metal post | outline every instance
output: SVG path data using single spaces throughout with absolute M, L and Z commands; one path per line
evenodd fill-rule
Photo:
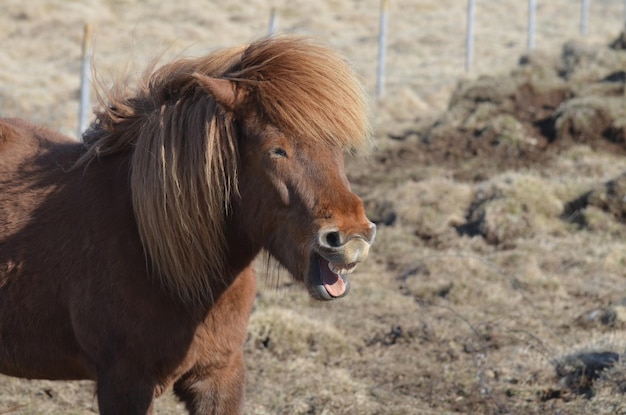
M 589 0 L 582 0 L 581 8 L 581 12 L 580 31 L 581 35 L 586 36 L 587 34 L 588 29 L 589 7 Z
M 465 66 L 467 73 L 471 70 L 473 63 L 474 34 L 474 24 L 475 4 L 474 0 L 468 0 L 467 15 L 467 21 L 466 44 L 466 61 Z
M 272 8 L 270 14 L 269 29 L 269 33 L 268 31 L 269 36 L 273 36 L 277 33 L 278 23 L 278 17 L 275 8 Z
M 378 64 L 377 70 L 376 93 L 376 98 L 381 98 L 384 96 L 385 70 L 386 48 L 387 26 L 388 18 L 387 14 L 388 8 L 388 0 L 381 0 L 380 20 L 379 39 Z
M 534 49 L 535 45 L 534 34 L 535 36 L 536 18 L 536 0 L 529 0 L 528 5 L 528 36 L 527 46 L 528 50 Z

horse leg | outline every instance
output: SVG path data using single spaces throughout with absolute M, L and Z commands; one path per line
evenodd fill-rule
M 131 377 L 114 376 L 101 373 L 97 381 L 97 396 L 100 415 L 115 415 L 119 414 L 132 415 L 152 415 L 153 411 L 154 386 L 147 382 L 142 383 Z
M 228 364 L 218 367 L 214 366 L 193 370 L 177 381 L 174 386 L 174 392 L 185 404 L 190 415 L 239 415 L 243 413 L 243 401 L 245 370 L 243 355 L 242 351 L 233 354 Z

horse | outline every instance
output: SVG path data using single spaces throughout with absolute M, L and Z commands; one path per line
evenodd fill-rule
M 245 371 L 243 349 L 256 292 L 255 256 L 267 252 L 318 301 L 344 297 L 349 291 L 348 275 L 367 257 L 377 229 L 367 218 L 362 201 L 350 190 L 343 155 L 371 147 L 371 126 L 365 89 L 354 68 L 337 52 L 307 37 L 279 36 L 256 40 L 244 45 L 150 67 L 133 88 L 121 82 L 102 95 L 94 120 L 79 141 L 20 119 L 0 119 L 0 373 L 15 377 L 63 380 L 94 379 L 100 414 L 152 414 L 156 398 L 171 388 L 190 414 L 242 414 Z

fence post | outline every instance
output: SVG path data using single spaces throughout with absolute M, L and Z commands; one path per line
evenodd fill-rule
M 468 0 L 467 15 L 466 47 L 466 59 L 465 66 L 467 73 L 471 70 L 473 62 L 474 35 L 474 24 L 475 4 L 474 0 Z
M 273 36 L 277 33 L 278 21 L 278 17 L 275 8 L 271 8 L 269 26 L 269 36 Z
M 580 31 L 581 35 L 586 36 L 587 34 L 588 27 L 589 7 L 589 0 L 582 0 L 581 7 L 581 12 Z
M 387 17 L 388 5 L 388 0 L 381 0 L 380 17 L 379 40 L 377 75 L 376 86 L 376 97 L 381 99 L 384 95 L 385 79 L 385 70 L 386 48 L 387 27 L 388 15 Z
M 528 50 L 534 49 L 535 45 L 534 36 L 535 32 L 536 18 L 536 0 L 529 0 L 528 5 L 528 35 L 527 46 Z
M 83 133 L 87 128 L 91 105 L 90 101 L 91 83 L 91 67 L 92 45 L 92 34 L 93 32 L 91 24 L 87 23 L 84 28 L 84 35 L 82 49 L 81 74 L 80 89 L 80 97 L 78 117 L 78 138 L 81 139 Z

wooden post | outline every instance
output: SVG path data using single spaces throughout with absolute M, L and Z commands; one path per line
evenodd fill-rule
M 387 26 L 388 18 L 387 14 L 388 8 L 388 0 L 381 0 L 380 18 L 379 39 L 378 61 L 376 87 L 376 97 L 381 99 L 384 95 L 385 89 L 385 70 L 386 48 Z
M 83 133 L 87 128 L 89 120 L 89 116 L 91 107 L 90 99 L 91 85 L 91 67 L 92 45 L 92 27 L 88 22 L 84 28 L 84 35 L 82 49 L 81 74 L 80 89 L 80 98 L 78 118 L 78 138 L 81 139 Z

